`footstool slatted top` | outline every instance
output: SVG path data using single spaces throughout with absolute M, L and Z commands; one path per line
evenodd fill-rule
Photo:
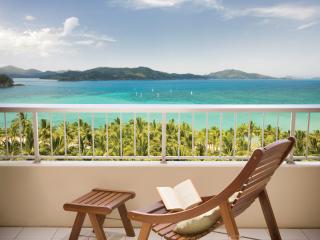
M 135 192 L 122 191 L 103 189 L 96 188 L 88 193 L 73 201 L 64 204 L 64 209 L 68 211 L 87 212 L 92 212 L 106 214 L 110 213 L 113 209 L 124 203 L 126 201 L 135 197 Z
M 127 210 L 125 204 L 126 201 L 135 197 L 135 193 L 130 191 L 124 191 L 103 189 L 95 188 L 86 194 L 70 202 L 64 204 L 63 208 L 67 211 L 74 211 L 78 213 L 75 219 L 69 239 L 70 240 L 78 240 L 79 234 L 86 215 L 88 214 L 93 228 L 96 235 L 97 240 L 107 240 L 103 228 L 103 224 L 107 214 L 111 213 L 113 209 L 117 208 L 127 235 L 134 238 L 135 234 L 131 221 L 127 218 Z

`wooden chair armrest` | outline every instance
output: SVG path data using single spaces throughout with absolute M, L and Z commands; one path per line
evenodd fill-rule
M 128 217 L 133 220 L 148 223 L 174 223 L 178 222 L 198 216 L 207 211 L 200 211 L 199 212 L 199 207 L 204 206 L 207 201 L 208 200 L 213 198 L 215 196 L 212 196 L 208 197 L 202 197 L 202 198 L 204 202 L 201 204 L 189 209 L 177 212 L 173 212 L 159 213 L 158 214 L 156 210 L 160 209 L 164 207 L 164 206 L 161 200 L 150 207 L 142 210 L 131 211 L 128 213 Z M 208 211 L 212 209 L 213 208 L 208 208 L 207 212 Z M 152 213 L 152 210 L 155 210 L 155 213 Z

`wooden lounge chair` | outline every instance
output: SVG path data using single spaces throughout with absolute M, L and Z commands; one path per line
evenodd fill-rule
M 270 235 L 272 240 L 281 240 L 281 238 L 274 214 L 267 194 L 266 185 L 270 180 L 275 171 L 285 159 L 292 149 L 295 142 L 294 137 L 289 137 L 288 139 L 275 142 L 263 148 L 256 149 L 243 169 L 235 179 L 222 192 L 217 195 L 209 197 L 203 197 L 203 202 L 199 205 L 190 209 L 178 212 L 168 212 L 161 201 L 148 208 L 140 211 L 132 211 L 128 213 L 129 218 L 133 220 L 142 222 L 141 232 L 140 230 L 139 240 L 148 239 L 151 230 L 168 240 L 174 240 L 197 239 L 209 233 L 217 226 L 224 224 L 229 238 L 233 240 L 239 239 L 239 234 L 235 220 L 235 217 L 244 212 L 258 197 L 260 202 Z M 177 234 L 174 230 L 177 222 L 193 218 L 209 211 L 219 205 L 221 218 L 216 224 L 206 231 L 199 234 L 189 235 L 183 235 Z M 229 197 L 240 190 L 235 200 L 231 203 L 228 202 Z

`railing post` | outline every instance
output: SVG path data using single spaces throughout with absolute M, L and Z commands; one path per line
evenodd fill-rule
M 161 163 L 166 163 L 166 114 L 164 111 L 162 114 L 162 153 L 161 157 L 162 155 Z
M 291 119 L 290 132 L 290 136 L 294 137 L 295 135 L 296 119 L 296 112 L 291 112 Z M 293 156 L 294 148 L 294 146 L 290 153 L 288 158 L 287 161 L 288 164 L 294 164 Z
M 35 158 L 34 163 L 39 163 L 41 162 L 40 158 L 39 149 L 39 143 L 38 126 L 38 113 L 36 112 L 32 112 L 33 116 L 33 129 L 34 145 L 34 156 Z

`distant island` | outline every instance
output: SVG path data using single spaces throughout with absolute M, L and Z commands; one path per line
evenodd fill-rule
M 82 71 L 74 71 L 70 70 L 66 71 L 42 71 L 35 69 L 27 69 L 27 70 L 13 66 L 0 67 L 0 74 L 5 74 L 13 78 L 33 78 L 52 79 L 62 81 L 73 81 L 96 80 L 158 80 L 201 79 L 276 79 L 275 77 L 253 73 L 249 73 L 238 70 L 231 69 L 215 72 L 205 75 L 199 75 L 188 73 L 183 74 L 162 72 L 163 71 L 157 71 L 147 67 L 127 68 L 122 68 L 100 67 Z
M 14 82 L 12 78 L 4 74 L 0 74 L 0 88 L 7 88 L 15 86 L 23 86 L 23 84 L 14 84 Z
M 13 87 L 14 85 L 14 81 L 8 76 L 4 74 L 0 74 L 0 88 L 4 88 Z

